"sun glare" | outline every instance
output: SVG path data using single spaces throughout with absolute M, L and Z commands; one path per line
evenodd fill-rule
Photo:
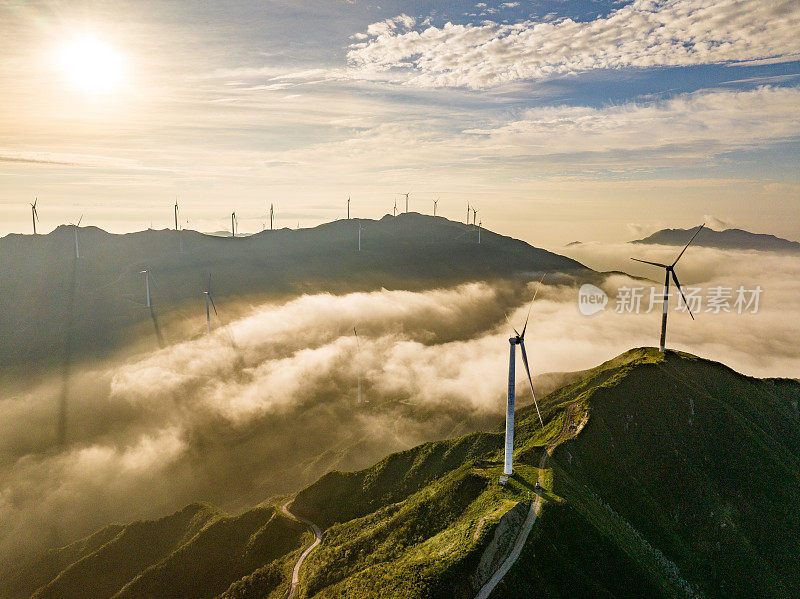
M 89 93 L 111 93 L 118 89 L 124 78 L 125 61 L 122 55 L 112 46 L 100 40 L 89 37 L 75 40 L 62 47 L 59 53 L 60 66 L 65 76 L 76 88 Z

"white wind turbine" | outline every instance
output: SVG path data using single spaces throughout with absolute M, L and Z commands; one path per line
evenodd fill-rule
M 400 194 L 405 196 L 405 213 L 408 213 L 409 211 L 409 200 L 410 192 L 404 194 Z
M 235 210 L 231 215 L 231 223 L 232 237 L 235 237 L 237 228 L 238 228 L 238 221 L 236 217 Z
M 433 201 L 433 216 L 436 216 L 438 202 L 440 198 L 437 198 L 437 199 Z
M 178 200 L 176 196 L 174 207 L 174 221 L 176 233 L 178 235 L 179 243 L 179 252 L 181 253 L 183 252 L 182 243 L 182 237 L 180 232 L 179 219 L 179 209 Z
M 660 352 L 665 352 L 666 329 L 667 322 L 669 291 L 670 277 L 672 278 L 683 300 L 693 321 L 694 317 L 689 306 L 681 287 L 674 269 L 675 266 L 694 239 L 704 226 L 704 222 L 692 236 L 673 263 L 669 265 L 634 258 L 630 258 L 635 261 L 660 267 L 665 268 L 665 279 L 663 297 L 663 304 L 662 323 L 660 341 Z
M 39 198 L 35 198 L 35 202 L 30 204 L 32 213 L 33 233 L 35 235 L 37 234 L 36 229 L 36 222 L 39 221 L 38 212 L 36 206 Z
M 523 362 L 529 382 L 533 399 L 542 428 L 544 428 L 543 422 L 534 391 L 524 343 L 524 338 L 533 303 L 543 280 L 544 274 L 535 292 L 521 333 L 512 327 L 515 333 L 514 337 L 509 338 L 510 350 L 509 362 L 508 391 L 505 437 L 504 476 L 511 476 L 513 472 L 513 461 L 514 441 L 515 365 L 516 345 L 520 346 Z
M 210 289 L 211 281 L 211 275 L 209 274 L 207 290 L 203 292 L 205 299 L 206 312 L 207 322 L 207 330 L 209 334 L 211 332 L 210 317 L 210 307 L 213 308 L 215 315 L 218 316 L 218 313 L 214 304 Z
M 78 240 L 78 229 L 82 220 L 82 214 L 77 223 L 69 223 L 73 227 L 74 233 L 75 255 L 76 260 L 80 258 Z

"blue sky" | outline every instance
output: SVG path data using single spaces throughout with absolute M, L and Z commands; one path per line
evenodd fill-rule
M 187 226 L 204 230 L 221 229 L 235 209 L 244 230 L 261 230 L 270 202 L 275 202 L 281 226 L 308 226 L 342 216 L 347 195 L 352 195 L 355 215 L 376 218 L 390 211 L 397 193 L 411 191 L 411 209 L 428 212 L 437 196 L 441 213 L 457 220 L 471 201 L 487 227 L 543 245 L 556 245 L 576 239 L 622 240 L 635 231 L 693 224 L 705 218 L 797 239 L 799 206 L 800 6 L 797 2 L 638 0 L 631 2 L 434 2 L 290 1 L 219 3 L 195 2 L 0 2 L 0 233 L 30 230 L 28 202 L 38 196 L 43 231 L 77 218 L 116 232 L 169 225 L 174 197 L 180 200 Z

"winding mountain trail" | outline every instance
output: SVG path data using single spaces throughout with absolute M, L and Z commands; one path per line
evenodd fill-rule
M 542 505 L 542 496 L 537 493 L 536 498 L 532 504 L 518 534 L 511 552 L 489 580 L 485 583 L 476 596 L 476 599 L 487 599 L 495 588 L 518 559 L 536 520 L 540 513 Z M 547 460 L 558 445 L 569 436 L 571 424 L 577 424 L 574 420 L 578 413 L 578 405 L 574 403 L 567 408 L 567 412 L 562 429 L 557 437 L 547 445 L 538 465 L 540 471 L 538 480 L 539 486 L 544 484 L 544 470 Z
M 300 569 L 304 561 L 307 557 L 322 541 L 322 531 L 317 525 L 310 521 L 295 515 L 289 511 L 288 507 L 292 500 L 291 498 L 280 507 L 282 513 L 289 518 L 305 525 L 313 532 L 315 539 L 311 545 L 303 551 L 295 565 L 293 570 L 291 586 L 288 599 L 295 599 L 299 585 L 299 579 Z

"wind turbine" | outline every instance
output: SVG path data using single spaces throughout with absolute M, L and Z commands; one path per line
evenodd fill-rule
M 203 292 L 205 299 L 206 308 L 207 324 L 207 330 L 209 334 L 211 332 L 210 317 L 210 311 L 209 306 L 213 309 L 216 316 L 218 316 L 218 313 L 214 304 L 210 289 L 211 279 L 211 275 L 209 274 L 207 290 Z
M 80 258 L 79 252 L 78 239 L 78 228 L 82 220 L 82 214 L 77 223 L 70 223 L 73 227 L 74 231 L 75 253 L 75 258 L 78 259 Z
M 146 290 L 146 305 L 149 309 L 151 306 L 150 288 L 149 283 L 149 269 L 144 269 L 138 274 L 145 274 Z
M 439 200 L 439 198 L 437 198 L 437 199 L 433 201 L 433 216 L 436 216 L 438 202 Z
M 274 204 L 270 203 L 270 229 L 272 232 L 273 228 L 274 208 Z
M 396 216 L 397 212 L 396 197 L 394 201 L 393 216 L 397 217 Z
M 468 202 L 467 207 L 467 218 L 466 223 L 468 227 L 469 224 L 469 217 L 471 209 L 471 208 Z
M 476 223 L 477 213 L 477 211 L 474 207 L 472 208 L 473 214 L 473 227 Z
M 36 229 L 36 223 L 39 219 L 37 210 L 36 205 L 38 201 L 36 197 L 34 203 L 30 204 L 32 212 L 33 234 L 35 235 L 37 234 Z
M 410 192 L 406 193 L 402 195 L 405 195 L 405 212 L 408 213 L 409 211 L 409 200 Z
M 692 319 L 695 320 L 693 315 L 680 285 L 676 274 L 674 268 L 688 247 L 700 231 L 704 227 L 705 223 L 703 223 L 692 236 L 672 264 L 668 265 L 634 258 L 630 258 L 635 261 L 660 267 L 665 268 L 665 278 L 663 298 L 663 305 L 662 322 L 660 342 L 660 351 L 665 353 L 666 328 L 668 308 L 669 291 L 670 277 L 673 280 L 683 300 Z
M 174 207 L 174 213 L 175 229 L 177 233 L 179 240 L 179 252 L 181 253 L 183 252 L 182 243 L 182 237 L 180 233 L 179 220 L 179 209 L 178 200 L 176 196 Z
M 511 476 L 513 472 L 514 426 L 515 378 L 515 365 L 516 345 L 520 346 L 523 361 L 531 389 L 533 399 L 542 428 L 544 429 L 543 422 L 535 396 L 524 343 L 524 338 L 533 303 L 539 288 L 544 278 L 544 274 L 535 292 L 521 334 L 513 327 L 515 337 L 509 338 L 510 350 L 509 360 L 508 393 L 506 419 L 505 439 L 504 476 Z
M 362 401 L 361 390 L 361 373 L 359 357 L 360 353 L 360 342 L 357 333 L 356 327 L 354 325 L 354 333 L 357 345 L 357 351 L 356 362 L 358 377 L 358 401 L 359 405 Z
M 478 226 L 478 244 L 481 244 L 481 235 L 482 221 L 479 221 Z
M 236 218 L 235 211 L 231 213 L 231 217 L 232 237 L 235 237 L 236 230 L 237 226 L 237 222 Z
M 349 221 L 350 217 L 350 204 L 351 200 L 349 195 L 348 197 L 347 204 L 347 218 Z

